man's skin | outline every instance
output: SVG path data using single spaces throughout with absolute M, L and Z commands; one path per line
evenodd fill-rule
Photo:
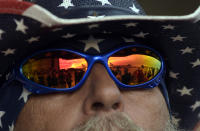
M 127 114 L 133 121 L 137 126 L 141 127 L 145 130 L 152 131 L 162 131 L 165 127 L 166 123 L 169 119 L 169 115 L 167 107 L 163 96 L 160 91 L 158 87 L 156 87 L 153 89 L 137 89 L 125 91 L 118 88 L 107 72 L 105 68 L 102 64 L 96 63 L 93 67 L 89 76 L 86 81 L 79 90 L 72 93 L 59 93 L 43 95 L 36 95 L 31 97 L 21 112 L 16 123 L 14 131 L 70 131 L 81 123 L 87 121 L 90 117 L 95 115 L 100 116 L 111 114 L 117 112 L 123 112 Z

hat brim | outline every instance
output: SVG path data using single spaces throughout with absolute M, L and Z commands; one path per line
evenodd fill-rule
M 15 1 L 0 1 L 0 14 L 16 14 L 28 17 L 40 22 L 50 27 L 54 26 L 63 25 L 73 25 L 80 24 L 93 23 L 111 21 L 128 21 L 132 20 L 153 21 L 163 22 L 164 21 L 189 21 L 195 23 L 199 21 L 200 21 L 200 7 L 196 9 L 197 10 L 192 13 L 187 15 L 177 16 L 157 16 L 141 15 L 143 16 L 135 15 L 127 15 L 113 16 L 109 16 L 97 18 L 88 18 L 70 19 L 66 19 L 60 18 L 56 16 L 44 8 L 38 5 L 32 4 L 34 3 Z

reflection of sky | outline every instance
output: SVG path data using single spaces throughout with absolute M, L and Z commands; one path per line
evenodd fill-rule
M 109 66 L 111 62 L 114 65 L 126 65 L 130 64 L 132 66 L 137 66 L 137 67 L 142 65 L 150 67 L 154 67 L 159 68 L 161 67 L 161 62 L 155 58 L 150 56 L 138 54 L 139 55 L 135 54 L 134 55 L 130 55 L 125 57 L 110 57 L 108 62 Z M 153 65 L 155 66 L 152 66 Z
M 60 58 L 59 59 L 59 65 L 60 69 L 64 69 L 75 68 L 82 68 L 84 64 L 85 67 L 87 67 L 87 63 L 85 59 L 81 58 L 82 59 L 72 59 L 68 60 Z

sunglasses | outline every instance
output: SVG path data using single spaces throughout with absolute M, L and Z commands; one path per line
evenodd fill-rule
M 87 78 L 92 68 L 95 63 L 99 63 L 103 64 L 107 71 L 110 76 L 116 84 L 120 89 L 150 88 L 153 88 L 159 85 L 160 82 L 163 78 L 165 73 L 164 68 L 164 62 L 162 58 L 157 51 L 145 46 L 141 45 L 127 45 L 129 46 L 124 46 L 105 54 L 95 55 L 90 55 L 66 49 L 52 49 L 38 52 L 29 57 L 22 62 L 20 66 L 14 70 L 15 79 L 21 81 L 30 92 L 37 94 L 41 94 L 55 92 L 68 92 L 76 90 L 81 87 Z

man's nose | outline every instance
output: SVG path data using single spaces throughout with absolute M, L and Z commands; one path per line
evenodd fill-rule
M 88 91 L 88 94 L 85 100 L 84 105 L 84 110 L 86 114 L 92 115 L 100 113 L 104 113 L 116 111 L 121 111 L 123 110 L 123 106 L 122 97 L 121 93 L 119 89 L 111 78 L 106 69 L 102 64 L 98 63 L 96 63 L 93 67 L 87 80 L 86 81 L 85 85 Z

